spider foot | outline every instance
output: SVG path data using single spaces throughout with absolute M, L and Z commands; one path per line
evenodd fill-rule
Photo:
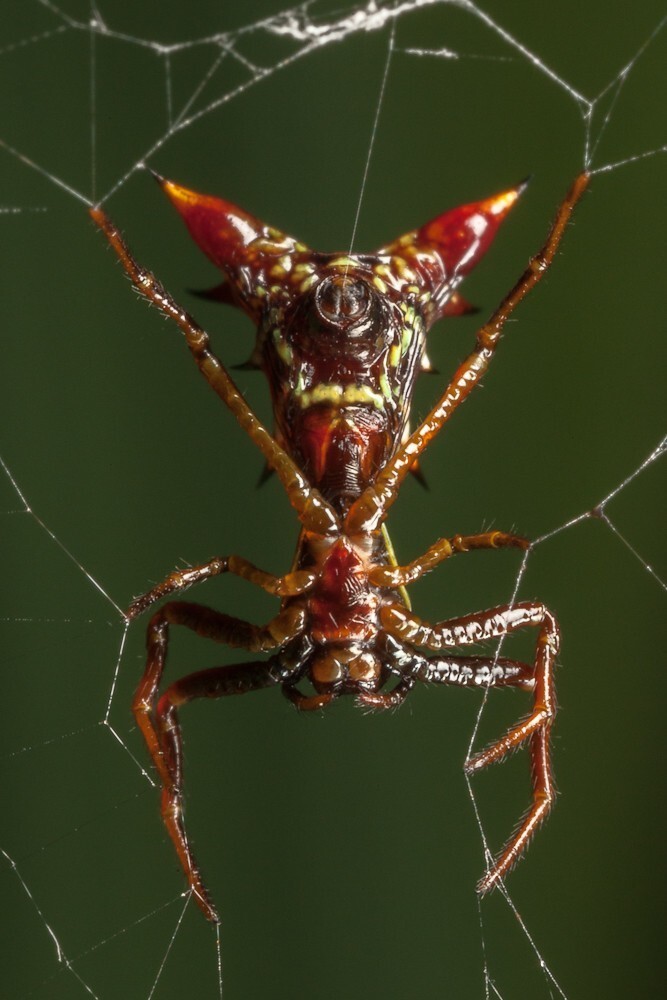
M 213 923 L 220 923 L 220 919 L 210 895 L 203 882 L 199 868 L 191 850 L 183 822 L 182 799 L 180 788 L 173 784 L 163 789 L 162 796 L 162 818 L 175 846 L 180 861 L 187 878 L 190 892 L 195 901 L 208 920 Z
M 190 883 L 190 891 L 192 896 L 207 920 L 216 925 L 221 923 L 219 915 L 208 893 L 200 881 L 195 884 Z
M 515 833 L 510 839 L 484 875 L 479 881 L 476 888 L 478 895 L 483 896 L 497 888 L 501 885 L 504 879 L 525 852 L 532 837 L 538 828 L 546 818 L 553 804 L 554 793 L 550 790 L 536 795 L 532 806 L 524 818 L 520 823 Z

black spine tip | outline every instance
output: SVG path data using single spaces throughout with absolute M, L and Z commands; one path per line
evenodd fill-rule
M 270 465 L 265 464 L 258 478 L 256 485 L 256 489 L 262 488 L 267 481 L 271 478 L 274 473 L 274 471 Z
M 236 371 L 256 371 L 260 369 L 260 366 L 251 359 L 241 363 L 229 365 L 229 369 Z
M 518 195 L 521 195 L 526 189 L 530 183 L 533 177 L 533 174 L 528 174 L 517 186 L 516 190 Z
M 166 182 L 165 178 L 153 169 L 149 167 L 144 167 L 152 176 L 157 183 L 162 187 Z

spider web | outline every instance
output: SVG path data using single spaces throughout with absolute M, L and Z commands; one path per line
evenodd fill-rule
M 2 620 L 5 686 L 2 849 L 7 997 L 218 997 L 237 997 L 608 997 L 657 994 L 662 978 L 655 908 L 664 833 L 664 801 L 654 789 L 663 722 L 655 624 L 664 616 L 665 568 L 657 485 L 665 470 L 663 317 L 665 137 L 657 106 L 664 89 L 664 5 L 647 1 L 617 13 L 600 1 L 578 4 L 404 2 L 352 4 L 147 4 L 31 1 L 13 6 L 0 39 L 4 345 L 3 519 L 6 590 Z M 496 526 L 537 540 L 525 561 L 501 551 L 454 561 L 412 589 L 417 612 L 433 621 L 518 597 L 539 597 L 558 613 L 564 635 L 553 755 L 561 800 L 506 888 L 478 906 L 474 891 L 486 844 L 495 852 L 529 800 L 526 753 L 466 784 L 460 766 L 469 744 L 482 745 L 528 708 L 519 694 L 415 690 L 402 712 L 367 719 L 345 703 L 319 718 L 297 718 L 274 692 L 190 707 L 185 718 L 188 828 L 224 921 L 219 942 L 190 901 L 157 814 L 157 793 L 127 707 L 143 662 L 143 627 L 125 628 L 121 608 L 176 564 L 234 550 L 275 573 L 289 567 L 297 527 L 277 483 L 253 490 L 262 463 L 194 370 L 176 332 L 134 299 L 85 215 L 85 206 L 101 199 L 138 254 L 209 329 L 227 363 L 242 362 L 251 347 L 249 325 L 230 311 L 191 301 L 184 289 L 216 280 L 142 170 L 143 163 L 195 188 L 221 194 L 322 249 L 374 247 L 454 204 L 489 194 L 533 172 L 532 184 L 465 293 L 489 312 L 541 242 L 566 185 L 587 161 L 596 175 L 550 275 L 517 312 L 485 384 L 431 449 L 424 464 L 430 491 L 407 483 L 389 522 L 399 559 L 410 560 L 438 537 Z M 421 384 L 415 410 L 422 412 L 473 341 L 474 316 L 436 327 L 429 351 L 442 374 Z M 242 582 L 212 581 L 196 597 L 252 621 L 266 620 L 276 606 Z M 174 641 L 170 677 L 233 657 L 180 635 Z M 268 416 L 265 386 L 251 374 L 239 381 L 261 415 Z

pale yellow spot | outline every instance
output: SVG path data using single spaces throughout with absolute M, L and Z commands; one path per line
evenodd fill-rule
M 416 275 L 413 269 L 409 267 L 409 266 L 403 257 L 393 257 L 392 260 L 393 266 L 395 270 L 403 280 L 414 282 L 416 279 Z
M 319 384 L 308 392 L 304 391 L 300 377 L 300 383 L 297 387 L 296 393 L 302 408 L 306 408 L 312 405 L 321 404 L 327 404 L 339 406 L 369 403 L 379 409 L 384 408 L 384 401 L 382 396 L 372 391 L 369 386 L 351 385 L 344 387 L 337 384 Z
M 277 353 L 283 362 L 288 365 L 293 361 L 293 353 L 291 348 L 282 336 L 281 330 L 277 328 L 273 330 L 273 338 Z
M 349 256 L 344 255 L 331 261 L 328 266 L 332 268 L 341 267 L 347 268 L 351 267 L 355 267 L 359 264 L 355 259 Z
M 379 383 L 382 390 L 384 396 L 387 401 L 392 401 L 392 392 L 386 374 L 382 373 L 379 378 Z
M 252 242 L 252 249 L 257 257 L 257 251 L 262 251 L 270 253 L 275 253 L 275 242 L 270 239 L 259 237 Z
M 300 283 L 299 287 L 300 291 L 304 292 L 319 280 L 316 274 L 311 274 Z

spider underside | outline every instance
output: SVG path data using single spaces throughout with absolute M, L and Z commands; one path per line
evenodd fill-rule
M 556 705 L 553 676 L 560 635 L 554 615 L 538 601 L 523 601 L 433 624 L 411 612 L 403 588 L 455 554 L 500 547 L 529 548 L 526 539 L 499 531 L 440 539 L 410 565 L 396 565 L 383 525 L 402 483 L 426 447 L 484 375 L 510 315 L 551 264 L 573 209 L 588 184 L 588 174 L 577 177 L 560 207 L 545 243 L 477 336 L 476 343 L 425 420 L 410 434 L 407 423 L 411 390 L 422 356 L 425 327 L 452 309 L 458 277 L 447 285 L 450 306 L 443 305 L 444 241 L 432 224 L 415 233 L 432 239 L 433 255 L 423 267 L 424 246 L 404 257 L 405 237 L 370 257 L 317 255 L 246 215 L 256 228 L 241 248 L 234 244 L 234 266 L 243 263 L 243 281 L 203 234 L 208 212 L 231 219 L 233 206 L 160 181 L 202 247 L 224 269 L 226 280 L 216 297 L 241 307 L 259 323 L 264 369 L 271 383 L 277 429 L 274 436 L 259 422 L 210 346 L 208 335 L 151 274 L 137 264 L 116 227 L 99 207 L 90 211 L 137 289 L 181 328 L 197 366 L 277 474 L 302 525 L 294 568 L 280 577 L 266 573 L 237 555 L 216 557 L 203 564 L 175 572 L 132 603 L 126 615 L 132 619 L 160 600 L 221 573 L 239 576 L 282 600 L 280 611 L 267 625 L 258 626 L 195 603 L 170 599 L 153 613 L 147 631 L 147 662 L 132 707 L 162 784 L 162 815 L 196 901 L 209 921 L 220 921 L 189 844 L 182 816 L 183 769 L 179 709 L 194 698 L 214 698 L 277 686 L 300 711 L 322 708 L 343 695 L 353 695 L 361 705 L 380 710 L 399 705 L 417 682 L 475 687 L 517 687 L 533 694 L 532 712 L 493 744 L 466 760 L 466 772 L 479 771 L 527 743 L 531 761 L 533 800 L 524 818 L 477 886 L 482 894 L 497 886 L 518 859 L 555 800 L 549 741 Z M 160 690 L 172 625 L 182 626 L 216 642 L 257 653 L 270 652 L 268 658 L 194 672 Z M 532 663 L 491 655 L 453 655 L 452 650 L 501 637 L 529 626 L 537 631 Z M 384 364 L 379 383 L 356 373 L 345 383 L 339 358 L 352 342 L 367 371 Z M 271 278 L 274 301 L 261 300 L 266 269 L 292 254 L 289 277 Z M 396 370 L 400 384 L 411 386 L 404 395 L 384 391 L 387 374 Z M 304 389 L 303 372 L 325 363 L 327 375 Z M 393 260 L 419 280 L 391 284 Z M 404 351 L 407 322 L 416 345 Z M 395 321 L 401 323 L 396 343 L 387 332 Z M 477 205 L 500 207 L 504 195 Z M 297 289 L 293 275 L 298 266 L 305 275 Z M 225 254 L 236 234 L 223 233 Z M 323 356 L 318 338 L 326 328 Z M 443 265 L 434 279 L 434 261 Z M 248 272 L 257 280 L 249 289 Z

